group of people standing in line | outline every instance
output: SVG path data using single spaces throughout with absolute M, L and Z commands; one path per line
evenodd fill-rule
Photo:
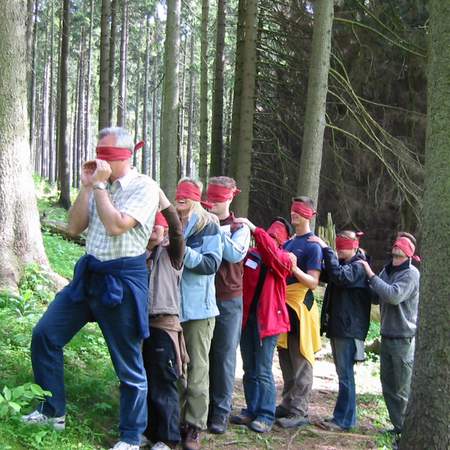
M 416 240 L 408 233 L 400 233 L 393 245 L 391 262 L 376 276 L 359 244 L 359 234 L 347 230 L 336 235 L 336 253 L 310 230 L 310 222 L 316 213 L 311 198 L 294 197 L 289 221 L 276 216 L 266 231 L 245 218 L 235 218 L 229 206 L 239 191 L 233 179 L 222 176 L 209 179 L 204 202 L 201 183 L 189 178 L 180 180 L 173 206 L 155 181 L 131 168 L 130 161 L 134 147 L 131 137 L 123 128 L 110 128 L 100 131 L 96 160 L 83 164 L 80 192 L 69 214 L 68 232 L 78 234 L 87 228 L 86 253 L 76 264 L 73 279 L 55 298 L 32 332 L 31 357 L 36 383 L 53 394 L 22 420 L 28 423 L 50 424 L 56 429 L 65 429 L 66 405 L 64 387 L 63 348 L 88 321 L 96 321 L 105 338 L 120 385 L 120 439 L 113 450 L 137 450 L 146 445 L 156 450 L 172 449 L 180 444 L 187 450 L 201 448 L 200 432 L 225 433 L 230 422 L 260 433 L 270 432 L 274 423 L 286 429 L 309 424 L 308 406 L 312 389 L 314 355 L 320 348 L 320 332 L 329 336 L 339 381 L 339 392 L 333 415 L 321 423 L 331 430 L 348 430 L 356 425 L 355 361 L 364 359 L 364 343 L 369 327 L 371 303 L 377 301 L 381 308 L 381 377 L 383 392 L 395 433 L 401 432 L 409 390 L 418 304 L 419 272 L 412 264 Z M 237 348 L 239 343 L 243 362 L 246 407 L 236 415 L 231 415 Z M 276 389 L 272 371 L 273 356 L 277 346 L 284 384 L 280 404 L 276 405 Z M 313 292 L 321 280 L 327 282 L 321 317 Z M 255 245 L 249 248 L 252 235 Z

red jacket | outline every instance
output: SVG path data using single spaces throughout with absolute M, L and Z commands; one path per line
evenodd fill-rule
M 267 234 L 264 229 L 257 227 L 253 234 L 255 239 L 256 247 L 250 248 L 244 260 L 243 291 L 243 329 L 246 326 L 258 284 L 262 263 L 266 266 L 267 270 L 260 293 L 257 308 L 257 316 L 260 339 L 290 331 L 289 318 L 286 303 L 286 277 L 291 273 L 292 263 L 286 251 L 279 248 L 273 238 Z

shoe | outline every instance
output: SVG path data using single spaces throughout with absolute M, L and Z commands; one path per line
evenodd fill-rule
M 113 447 L 108 450 L 139 450 L 139 445 L 131 444 L 127 443 L 123 441 L 120 441 L 116 443 L 114 447 Z
M 183 450 L 200 450 L 200 434 L 197 428 L 192 426 L 188 426 L 186 436 L 183 443 Z
M 237 415 L 234 415 L 230 417 L 230 423 L 237 425 L 249 425 L 254 419 L 251 417 L 241 413 L 242 414 Z
M 265 433 L 270 432 L 272 428 L 272 424 L 270 424 L 264 421 L 258 420 L 254 420 L 248 424 L 248 428 L 258 433 Z
M 226 432 L 228 423 L 228 418 L 227 417 L 223 418 L 213 418 L 208 426 L 208 432 L 212 434 L 223 434 Z
M 344 431 L 348 431 L 348 428 L 344 428 L 340 426 L 333 420 L 325 420 L 316 424 L 318 426 L 323 429 L 329 431 L 339 432 Z
M 162 442 L 158 442 L 153 446 L 152 446 L 150 450 L 171 450 L 171 447 Z
M 151 447 L 152 445 L 151 441 L 143 434 L 141 436 L 141 440 L 139 446 L 140 448 Z
M 286 417 L 289 415 L 289 411 L 283 406 L 282 405 L 278 405 L 275 410 L 275 417 L 277 418 L 281 418 Z
M 21 419 L 22 422 L 27 424 L 48 425 L 52 425 L 55 430 L 60 431 L 65 430 L 65 416 L 55 417 L 49 417 L 36 410 L 31 413 L 27 415 L 22 416 Z
M 292 413 L 284 417 L 277 419 L 276 424 L 282 428 L 293 428 L 308 425 L 310 424 L 309 420 L 307 417 L 300 415 L 292 414 Z

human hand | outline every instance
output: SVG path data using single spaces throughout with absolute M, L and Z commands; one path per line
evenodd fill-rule
M 290 252 L 288 252 L 288 255 L 291 261 L 292 265 L 292 269 L 293 271 L 296 266 L 297 268 L 297 257 L 294 253 Z
M 320 237 L 314 235 L 308 238 L 309 243 L 310 242 L 314 242 L 320 245 L 322 249 L 323 248 L 328 247 L 327 243 L 320 238 Z
M 241 218 L 236 218 L 233 220 L 237 223 L 239 223 L 244 224 L 248 226 L 251 232 L 253 232 L 256 228 L 256 227 L 248 218 L 240 217 Z
M 92 180 L 93 184 L 100 182 L 107 182 L 112 173 L 111 167 L 108 162 L 100 159 L 97 159 L 93 162 L 95 162 L 96 166 L 95 172 L 93 173 Z
M 171 203 L 170 202 L 165 194 L 161 188 L 159 190 L 159 206 L 160 210 L 163 210 L 169 207 Z
M 80 180 L 83 187 L 92 187 L 93 181 L 93 175 L 96 169 L 96 161 L 94 160 L 89 160 L 91 161 L 87 161 L 82 164 Z
M 367 276 L 369 277 L 367 278 L 371 278 L 376 275 L 375 274 L 372 270 L 370 266 L 367 261 L 363 260 L 358 260 L 357 263 L 361 264 L 364 268 Z

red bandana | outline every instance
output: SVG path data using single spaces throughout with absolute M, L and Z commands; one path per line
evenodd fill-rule
M 337 236 L 335 240 L 336 248 L 336 250 L 350 250 L 359 248 L 359 239 L 352 239 L 348 237 L 341 236 Z
M 163 226 L 161 227 L 167 228 L 169 227 L 168 223 L 164 216 L 161 212 L 157 212 L 156 216 L 155 217 L 155 221 L 154 225 L 159 226 Z
M 316 211 L 307 205 L 306 203 L 298 201 L 293 201 L 293 202 L 291 206 L 291 212 L 293 212 L 309 220 L 310 220 L 316 215 Z
M 285 225 L 280 222 L 276 221 L 274 221 L 267 230 L 267 233 L 271 236 L 276 239 L 279 245 L 282 245 L 289 237 L 288 232 Z
M 230 189 L 225 186 L 216 184 L 209 184 L 207 190 L 207 198 L 209 202 L 217 203 L 224 202 L 232 199 L 241 192 L 238 188 Z
M 404 237 L 399 237 L 394 243 L 393 247 L 396 247 L 403 251 L 405 255 L 409 258 L 411 258 L 417 261 L 421 260 L 419 256 L 414 254 L 415 250 L 415 246 L 414 245 L 408 238 Z
M 121 161 L 126 160 L 130 158 L 133 152 L 128 148 L 113 146 L 97 146 L 96 148 L 97 158 L 102 160 L 109 161 Z M 134 146 L 134 151 L 136 151 L 144 146 L 144 141 L 140 141 Z

